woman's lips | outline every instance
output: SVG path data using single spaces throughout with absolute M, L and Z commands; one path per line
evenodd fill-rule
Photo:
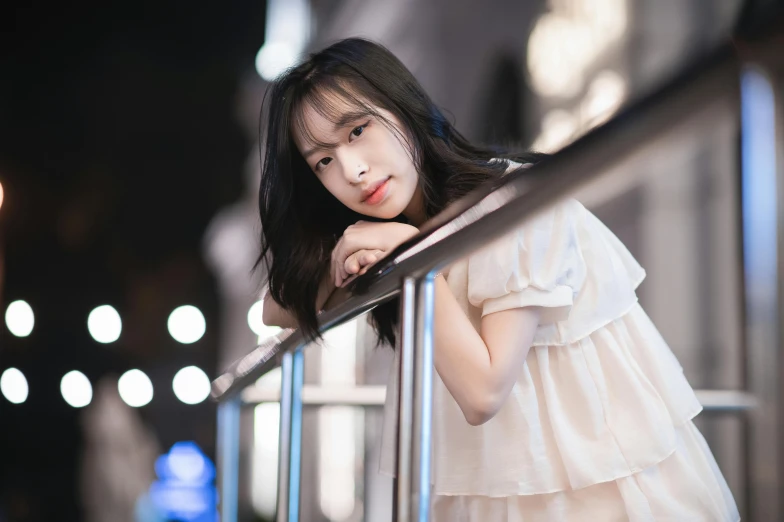
M 375 205 L 384 200 L 388 192 L 390 177 L 388 177 L 375 183 L 362 192 L 362 203 L 370 205 Z

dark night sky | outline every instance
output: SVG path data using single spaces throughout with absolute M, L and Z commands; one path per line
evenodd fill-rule
M 6 256 L 0 299 L 2 311 L 11 300 L 26 299 L 36 311 L 36 328 L 30 337 L 19 340 L 0 328 L 0 371 L 12 365 L 21 369 L 29 379 L 29 401 L 16 407 L 0 397 L 0 514 L 14 514 L 9 520 L 79 520 L 76 473 L 80 448 L 79 412 L 66 405 L 59 394 L 59 380 L 66 371 L 79 368 L 94 384 L 103 375 L 138 367 L 152 376 L 156 398 L 140 412 L 155 429 L 164 449 L 177 440 L 194 439 L 210 453 L 214 450 L 214 409 L 208 404 L 190 408 L 177 402 L 169 386 L 176 368 L 195 363 L 212 375 L 215 371 L 216 305 L 214 282 L 201 258 L 201 235 L 216 211 L 240 197 L 245 160 L 252 144 L 235 117 L 240 77 L 252 71 L 254 55 L 263 41 L 265 2 L 107 2 L 94 7 L 57 4 L 8 9 L 0 18 L 0 178 L 6 193 L 0 216 L 0 237 Z M 205 312 L 209 333 L 193 346 L 178 345 L 166 332 L 167 313 L 180 304 L 195 304 Z M 86 329 L 86 315 L 98 304 L 113 304 L 123 317 L 123 336 L 109 347 L 92 341 Z

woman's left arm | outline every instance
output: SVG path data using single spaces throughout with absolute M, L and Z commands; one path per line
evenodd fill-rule
M 477 333 L 441 275 L 435 281 L 434 359 L 436 368 L 443 382 L 460 407 L 467 421 L 473 425 L 483 424 L 493 417 L 503 405 L 522 370 L 539 322 L 540 310 L 533 307 L 504 310 L 484 316 L 481 323 L 481 333 Z M 333 252 L 333 268 L 339 279 L 362 268 L 357 265 L 346 267 L 353 262 L 352 255 L 360 250 L 388 252 L 418 232 L 416 228 L 398 223 L 373 223 L 361 222 L 348 228 Z
M 440 377 L 460 408 L 469 424 L 476 426 L 487 422 L 500 410 L 522 370 L 538 325 L 540 313 L 540 308 L 517 308 L 489 314 L 482 318 L 480 335 L 476 331 L 452 293 L 446 281 L 441 275 L 435 281 L 434 354 L 435 365 Z

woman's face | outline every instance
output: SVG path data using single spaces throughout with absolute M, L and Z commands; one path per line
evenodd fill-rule
M 391 130 L 386 123 L 373 116 L 364 116 L 339 126 L 309 105 L 305 105 L 302 110 L 309 137 L 295 131 L 294 140 L 299 152 L 326 189 L 347 207 L 358 213 L 376 218 L 391 219 L 403 214 L 413 223 L 424 221 L 424 212 L 417 170 L 412 160 L 401 124 L 391 113 L 379 108 L 373 108 L 395 127 Z M 336 97 L 333 103 L 345 105 L 345 113 L 349 114 L 357 110 Z M 330 144 L 327 148 L 314 143 Z

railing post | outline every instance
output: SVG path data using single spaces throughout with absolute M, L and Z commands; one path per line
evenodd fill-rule
M 302 346 L 292 353 L 285 353 L 282 358 L 281 371 L 282 371 L 280 409 L 279 465 L 278 482 L 277 522 L 298 522 L 299 516 L 301 472 L 302 410 L 302 390 L 304 382 L 304 356 Z
M 401 337 L 400 341 L 401 358 L 399 398 L 396 498 L 396 522 L 427 522 L 430 517 L 430 487 L 432 424 L 433 321 L 434 303 L 434 274 L 429 274 L 422 279 L 405 278 L 401 295 Z
M 239 482 L 240 417 L 241 399 L 237 396 L 218 405 L 218 438 L 220 491 L 219 495 L 220 509 L 220 522 L 238 522 Z

